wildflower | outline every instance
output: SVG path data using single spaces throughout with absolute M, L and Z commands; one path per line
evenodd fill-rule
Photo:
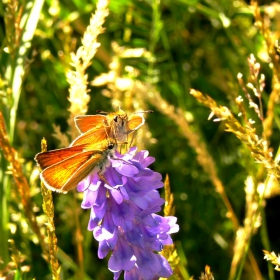
M 98 257 L 102 259 L 110 252 L 112 252 L 108 264 L 109 270 L 114 273 L 114 279 L 118 279 L 123 270 L 124 272 L 124 279 L 157 279 L 160 277 L 168 277 L 172 275 L 172 270 L 166 259 L 157 253 L 161 251 L 164 245 L 172 244 L 172 240 L 170 234 L 178 231 L 179 227 L 176 223 L 177 217 L 163 217 L 154 213 L 160 211 L 164 201 L 160 196 L 157 189 L 163 187 L 162 176 L 147 167 L 154 162 L 154 158 L 149 156 L 147 151 L 141 151 L 136 154 L 136 148 L 131 148 L 127 153 L 122 155 L 116 152 L 115 157 L 110 159 L 110 165 L 104 173 L 107 183 L 100 179 L 98 174 L 91 174 L 77 186 L 78 191 L 83 191 L 84 195 L 82 203 L 82 208 L 91 210 L 90 218 L 88 226 L 88 230 L 93 231 L 94 238 L 99 242 Z

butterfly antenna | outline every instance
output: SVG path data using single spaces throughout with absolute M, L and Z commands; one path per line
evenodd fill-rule
M 137 114 L 148 113 L 152 113 L 155 111 L 151 110 L 146 110 L 144 111 L 139 111 L 131 113 L 129 114 Z
M 103 115 L 108 115 L 109 113 L 105 111 L 99 110 L 96 111 L 96 112 Z

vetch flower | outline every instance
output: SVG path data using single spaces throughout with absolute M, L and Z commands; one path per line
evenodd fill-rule
M 93 231 L 94 238 L 99 242 L 98 257 L 102 259 L 111 253 L 108 265 L 110 271 L 114 272 L 114 280 L 118 279 L 121 273 L 124 271 L 124 279 L 129 280 L 153 280 L 162 277 L 166 278 L 172 276 L 172 270 L 166 259 L 158 253 L 162 250 L 164 245 L 172 244 L 171 233 L 178 232 L 179 227 L 176 223 L 177 217 L 164 217 L 154 214 L 161 210 L 164 201 L 160 196 L 157 189 L 163 187 L 162 176 L 147 167 L 154 162 L 154 158 L 149 156 L 147 151 L 141 151 L 136 154 L 136 148 L 132 148 L 125 154 L 120 154 L 116 152 L 115 157 L 110 159 L 110 165 L 104 173 L 107 183 L 100 179 L 98 174 L 92 174 L 78 184 L 77 189 L 84 193 L 82 208 L 91 210 L 90 218 L 88 226 L 88 230 Z

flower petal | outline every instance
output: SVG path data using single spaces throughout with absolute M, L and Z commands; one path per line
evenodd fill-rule
M 136 261 L 133 250 L 132 249 L 128 242 L 126 242 L 121 236 L 109 260 L 109 269 L 113 272 L 115 272 L 121 270 L 128 270 L 132 269 Z

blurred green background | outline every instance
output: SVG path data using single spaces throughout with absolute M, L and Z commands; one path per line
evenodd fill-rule
M 232 134 L 225 132 L 223 123 L 207 120 L 211 110 L 202 106 L 189 92 L 192 87 L 211 96 L 220 105 L 228 107 L 234 113 L 239 113 L 233 100 L 241 94 L 244 98 L 248 118 L 254 118 L 257 134 L 262 135 L 262 122 L 249 106 L 237 79 L 237 74 L 242 72 L 245 82 L 250 79 L 247 57 L 252 53 L 261 65 L 260 72 L 264 74 L 266 86 L 262 97 L 264 112 L 266 113 L 269 96 L 273 87 L 273 75 L 271 58 L 263 32 L 255 23 L 254 8 L 247 1 L 204 0 L 161 0 L 111 0 L 109 7 L 110 12 L 104 26 L 107 30 L 97 38 L 101 45 L 87 72 L 90 81 L 109 70 L 113 57 L 118 59 L 120 77 L 128 77 L 150 85 L 160 93 L 162 99 L 176 109 L 180 109 L 193 134 L 205 145 L 240 224 L 242 225 L 246 209 L 244 182 L 249 175 L 259 182 L 265 180 L 265 176 L 256 176 L 260 168 L 244 145 Z M 60 141 L 52 136 L 55 125 L 60 127 L 62 133 L 68 133 L 69 103 L 69 86 L 65 77 L 71 62 L 70 52 L 75 52 L 81 44 L 81 39 L 97 4 L 93 0 L 49 0 L 43 1 L 35 31 L 31 39 L 31 45 L 24 54 L 18 106 L 15 106 L 16 98 L 12 93 L 8 72 L 16 67 L 21 30 L 19 23 L 23 16 L 30 15 L 29 4 L 34 4 L 38 1 L 23 1 L 8 0 L 0 2 L 0 39 L 1 45 L 0 66 L 0 108 L 3 112 L 10 141 L 21 159 L 21 167 L 31 187 L 32 208 L 39 220 L 44 220 L 39 179 L 34 177 L 34 155 L 40 151 L 40 142 L 43 136 L 48 140 L 48 150 L 61 147 Z M 106 85 L 99 87 L 89 84 L 90 98 L 88 114 L 95 114 L 97 110 L 114 111 L 118 99 L 124 110 L 151 109 L 154 113 L 146 116 L 146 125 L 137 133 L 139 148 L 149 150 L 150 155 L 157 159 L 151 168 L 169 178 L 180 229 L 173 237 L 181 262 L 176 269 L 175 279 L 188 279 L 191 275 L 198 279 L 206 264 L 210 266 L 216 280 L 229 279 L 229 273 L 234 253 L 235 230 L 231 221 L 227 216 L 228 211 L 205 170 L 197 160 L 197 153 L 186 138 L 182 126 L 178 125 L 168 111 L 156 105 L 154 100 L 149 100 L 148 87 L 146 96 L 137 95 L 127 98 L 124 91 L 117 96 L 105 94 Z M 6 265 L 11 261 L 11 252 L 20 252 L 22 259 L 21 266 L 26 268 L 28 272 L 21 272 L 18 279 L 51 279 L 51 273 L 47 262 L 41 257 L 42 251 L 23 211 L 21 198 L 17 193 L 17 186 L 7 173 L 9 165 L 1 152 L 1 210 L 2 220 L 0 244 L 4 249 L 2 258 L 4 262 L 1 267 L 3 276 L 21 269 Z M 90 211 L 80 209 L 80 196 L 77 207 L 73 207 L 74 194 L 53 194 L 55 209 L 55 221 L 58 244 L 65 254 L 60 253 L 59 259 L 62 266 L 61 279 L 79 279 L 77 275 L 79 269 L 75 234 L 76 226 L 73 212 L 78 213 L 83 237 L 84 271 L 89 279 L 113 279 L 112 273 L 107 270 L 107 260 L 99 260 L 97 256 L 97 243 L 87 228 Z M 263 259 L 262 249 L 280 252 L 280 234 L 278 224 L 280 199 L 277 195 L 267 199 L 263 214 L 263 231 L 260 227 L 252 237 L 250 248 L 263 279 L 280 279 L 279 272 L 275 271 L 269 274 L 267 261 Z M 260 10 L 266 20 L 272 36 L 277 39 L 280 21 L 280 4 L 273 3 L 261 3 Z M 275 113 L 270 146 L 275 154 L 278 148 L 279 130 L 279 98 L 274 108 Z M 113 42 L 127 49 L 145 48 L 147 56 L 118 57 L 112 46 Z M 258 279 L 249 261 L 245 261 L 240 279 Z M 14 130 L 10 123 L 12 108 L 16 108 L 16 117 Z M 15 240 L 14 251 L 8 250 L 7 238 Z M 129 76 L 128 65 L 138 73 L 136 77 Z M 263 236 L 267 232 L 270 248 L 266 247 Z M 13 52 L 7 53 L 7 47 L 14 48 Z

